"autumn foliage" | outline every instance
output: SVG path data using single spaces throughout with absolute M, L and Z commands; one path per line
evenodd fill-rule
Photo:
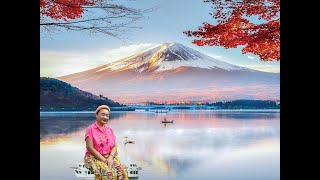
M 199 27 L 197 31 L 186 31 L 183 33 L 190 37 L 194 36 L 199 39 L 193 40 L 193 43 L 199 46 L 209 45 L 210 46 L 222 46 L 226 48 L 235 48 L 242 45 L 242 53 L 252 53 L 259 56 L 262 61 L 280 61 L 280 0 L 206 0 L 203 2 L 212 3 L 213 5 L 213 13 L 209 13 L 217 20 L 217 25 L 212 25 L 206 22 L 203 23 L 203 27 Z M 256 19 L 253 23 L 253 19 Z
M 54 32 L 62 32 L 59 30 L 76 31 L 85 31 L 91 33 L 101 33 L 108 36 L 112 36 L 121 39 L 125 38 L 124 36 L 129 29 L 142 28 L 133 24 L 138 20 L 143 18 L 145 14 L 154 10 L 153 8 L 145 9 L 141 10 L 136 8 L 131 8 L 121 4 L 121 0 L 116 0 L 112 1 L 108 0 L 40 0 L 40 29 L 45 36 L 50 35 Z
M 40 14 L 43 15 L 47 16 L 55 20 L 62 20 L 67 21 L 67 19 L 73 19 L 80 18 L 84 12 L 84 10 L 83 6 L 91 6 L 95 4 L 97 0 L 40 0 Z

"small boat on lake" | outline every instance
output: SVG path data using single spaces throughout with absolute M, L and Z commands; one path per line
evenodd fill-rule
M 160 122 L 165 123 L 173 123 L 174 120 L 168 121 L 164 121 L 164 120 Z
M 174 120 L 168 121 L 165 116 L 164 120 L 161 121 L 161 123 L 173 123 Z

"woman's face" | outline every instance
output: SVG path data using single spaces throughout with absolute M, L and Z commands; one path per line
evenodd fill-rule
M 106 109 L 101 109 L 96 116 L 96 118 L 99 124 L 100 123 L 102 125 L 106 124 L 108 122 L 109 118 L 109 111 Z

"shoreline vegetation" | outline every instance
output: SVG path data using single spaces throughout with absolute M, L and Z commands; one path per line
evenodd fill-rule
M 74 108 L 66 107 L 67 108 L 61 107 L 40 107 L 40 111 L 42 112 L 43 110 L 43 112 L 48 111 L 95 111 L 96 107 L 87 108 L 85 107 L 78 107 Z M 131 107 L 121 106 L 123 107 L 110 107 L 111 111 L 135 111 L 135 108 Z
M 220 102 L 200 104 L 162 104 L 149 102 L 147 105 L 135 105 L 114 107 L 110 106 L 111 111 L 134 111 L 137 109 L 143 109 L 142 106 L 146 109 L 157 109 L 182 110 L 189 110 L 187 109 L 194 110 L 264 110 L 262 109 L 270 110 L 274 109 L 275 110 L 280 110 L 280 103 L 275 102 L 270 100 L 236 100 L 234 101 Z M 49 111 L 94 111 L 96 107 L 92 107 L 40 107 L 40 111 L 44 112 Z

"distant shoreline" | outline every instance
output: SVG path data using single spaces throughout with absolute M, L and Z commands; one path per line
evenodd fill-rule
M 95 108 L 40 108 L 40 112 L 55 112 L 57 111 L 68 112 L 79 111 L 77 112 L 88 111 L 95 111 Z M 135 108 L 123 106 L 124 107 L 110 107 L 111 109 L 111 111 L 135 111 Z
M 267 111 L 280 112 L 280 109 L 194 109 L 175 109 L 170 111 Z M 69 111 L 71 110 L 66 111 L 56 110 L 54 111 L 40 111 L 40 113 L 94 113 L 94 110 L 77 110 Z M 153 113 L 152 111 L 136 110 L 134 111 L 137 112 L 148 112 Z M 114 112 L 127 112 L 124 110 L 120 111 L 111 111 Z M 130 112 L 132 111 L 131 109 Z

